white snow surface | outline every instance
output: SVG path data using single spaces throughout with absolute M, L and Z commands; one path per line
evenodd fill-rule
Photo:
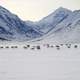
M 74 45 L 76 44 L 72 44 L 71 48 L 67 48 L 64 44 L 64 46 L 59 49 L 61 50 L 57 50 L 56 47 L 52 48 L 48 48 L 48 49 L 44 47 L 41 44 L 41 50 L 32 50 L 28 49 L 28 50 L 22 48 L 23 45 L 19 45 L 19 48 L 17 49 L 0 49 L 0 80 L 80 80 L 80 44 L 78 44 L 78 48 L 74 48 Z

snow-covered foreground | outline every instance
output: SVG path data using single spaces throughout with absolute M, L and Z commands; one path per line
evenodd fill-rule
M 14 49 L 0 49 L 0 80 L 80 80 L 80 44 L 78 48 L 74 48 L 73 46 L 70 48 L 66 48 L 66 46 L 61 47 L 61 48 L 62 49 L 58 50 L 55 48 L 43 48 L 40 50 L 27 50 L 22 48 Z

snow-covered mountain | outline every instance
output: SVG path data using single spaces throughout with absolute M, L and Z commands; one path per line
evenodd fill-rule
M 0 40 L 13 41 L 31 41 L 29 42 L 34 41 L 49 42 L 80 42 L 80 10 L 78 10 L 72 11 L 65 8 L 63 8 L 61 7 L 56 10 L 52 13 L 46 17 L 45 17 L 41 20 L 37 22 L 28 21 L 24 21 L 22 20 L 16 15 L 12 13 L 6 9 L 0 6 Z
M 66 18 L 58 24 L 54 27 L 56 28 L 54 28 L 41 38 L 43 42 L 52 42 L 56 43 L 54 42 L 60 43 L 64 43 L 62 42 L 69 43 L 80 43 L 80 10 L 76 10 L 74 11 L 70 14 L 68 14 L 70 15 L 66 17 L 68 18 Z
M 34 38 L 42 36 L 40 35 L 42 34 L 35 29 L 33 29 L 33 27 L 26 24 L 26 22 L 21 20 L 18 16 L 11 13 L 11 12 L 4 8 L 0 6 L 0 38 L 3 40 L 21 40 L 19 41 L 23 40 L 27 40 L 32 39 Z
M 56 26 L 62 22 L 71 14 L 72 14 L 72 11 L 69 10 L 61 7 L 57 9 L 57 10 L 46 17 L 45 17 L 36 24 L 39 26 L 38 29 L 43 32 L 46 33 L 50 32 L 50 31 L 56 27 Z

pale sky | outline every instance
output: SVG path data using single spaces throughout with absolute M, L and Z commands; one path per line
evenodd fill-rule
M 26 20 L 30 20 L 35 21 L 39 20 L 44 17 L 51 13 L 58 8 L 61 7 L 67 8 L 72 10 L 79 9 L 80 9 L 80 0 L 0 0 L 0 5 L 6 8 L 15 14 L 17 14 L 21 19 Z

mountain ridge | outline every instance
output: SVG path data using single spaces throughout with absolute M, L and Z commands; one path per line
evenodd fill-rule
M 71 41 L 75 42 L 76 41 L 77 43 L 77 39 L 80 43 L 80 38 L 75 36 L 80 36 L 79 34 L 80 20 L 80 10 L 71 11 L 71 10 L 64 8 L 61 7 L 59 8 L 49 15 L 45 17 L 41 20 L 36 22 L 29 21 L 25 21 L 21 20 L 18 16 L 12 13 L 6 9 L 4 7 L 0 6 L 0 40 L 3 41 L 19 41 L 17 42 L 22 41 L 20 42 L 29 41 L 40 41 L 47 42 L 45 41 L 50 42 L 50 41 L 53 42 L 68 42 L 66 41 L 73 42 Z M 74 37 L 71 37 L 72 36 Z

